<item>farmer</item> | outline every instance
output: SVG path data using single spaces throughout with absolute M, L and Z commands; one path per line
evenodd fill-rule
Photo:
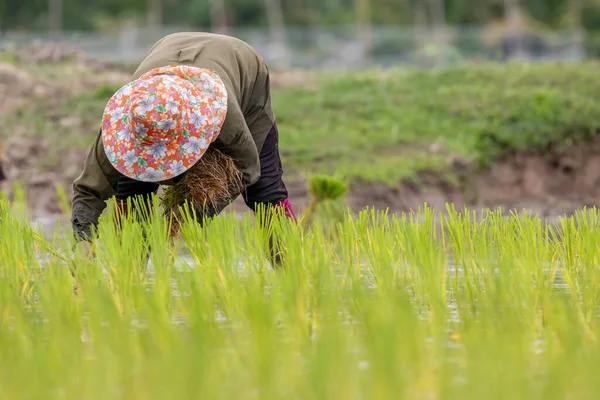
M 202 160 L 203 155 L 212 147 L 231 159 L 240 175 L 241 188 L 230 200 L 241 194 L 247 206 L 255 212 L 258 205 L 282 207 L 287 217 L 296 220 L 282 177 L 283 172 L 278 149 L 278 133 L 270 96 L 269 71 L 261 57 L 247 44 L 233 37 L 207 33 L 177 33 L 166 36 L 153 45 L 133 75 L 132 81 L 118 90 L 109 101 L 103 113 L 102 126 L 88 154 L 81 174 L 74 180 L 71 222 L 79 244 L 88 253 L 92 230 L 106 206 L 105 201 L 114 195 L 122 211 L 128 198 L 148 199 L 162 185 L 173 185 L 185 178 L 187 172 Z M 223 202 L 210 211 L 211 215 L 219 214 L 229 203 Z

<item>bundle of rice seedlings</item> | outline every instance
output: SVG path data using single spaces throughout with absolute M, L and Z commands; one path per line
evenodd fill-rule
M 177 235 L 181 222 L 181 208 L 187 202 L 191 210 L 194 210 L 199 217 L 218 209 L 221 204 L 233 201 L 243 190 L 242 175 L 235 165 L 233 159 L 215 148 L 209 147 L 201 159 L 190 169 L 186 172 L 182 180 L 175 184 L 167 187 L 161 197 L 161 204 L 164 211 L 171 220 L 171 237 L 173 238 Z
M 319 175 L 311 177 L 309 184 L 309 190 L 315 202 L 326 200 L 337 200 L 348 192 L 348 188 L 346 184 L 334 177 Z
M 305 214 L 303 220 L 305 224 L 310 224 L 317 216 L 323 223 L 325 220 L 334 221 L 341 221 L 345 216 L 345 209 L 344 205 L 339 199 L 349 191 L 347 184 L 336 178 L 331 176 L 317 175 L 310 178 L 308 185 L 309 190 L 311 194 L 311 201 Z

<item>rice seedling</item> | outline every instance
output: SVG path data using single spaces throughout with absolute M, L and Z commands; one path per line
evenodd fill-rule
M 169 235 L 169 218 L 155 207 L 146 221 L 128 215 L 118 226 L 109 218 L 102 218 L 95 240 L 96 258 L 87 259 L 74 252 L 71 236 L 57 231 L 48 241 L 5 199 L 0 200 L 0 350 L 4 368 L 0 368 L 0 388 L 3 398 L 55 399 L 76 398 L 96 399 L 233 398 L 454 399 L 506 398 L 515 399 L 597 398 L 600 388 L 595 372 L 600 363 L 598 310 L 600 211 L 588 208 L 555 224 L 544 224 L 537 216 L 525 212 L 503 215 L 498 209 L 476 213 L 448 208 L 448 215 L 438 214 L 426 206 L 414 213 L 397 216 L 371 210 L 348 216 L 335 225 L 335 240 L 323 230 L 316 218 L 311 230 L 275 215 L 270 226 L 256 224 L 253 216 L 222 215 L 198 225 L 189 206 L 182 209 L 178 240 L 187 244 L 183 255 Z M 271 268 L 264 242 L 266 230 L 274 229 L 284 249 L 282 269 Z M 71 275 L 68 263 L 77 267 Z
M 329 225 L 331 225 L 344 219 L 346 211 L 344 204 L 341 199 L 348 191 L 348 186 L 342 181 L 334 177 L 325 175 L 315 175 L 310 178 L 308 184 L 308 188 L 311 195 L 310 203 L 303 216 L 304 225 L 310 225 L 313 220 L 317 219 Z

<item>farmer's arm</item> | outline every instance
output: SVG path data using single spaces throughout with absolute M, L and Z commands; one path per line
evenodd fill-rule
M 127 198 L 139 195 L 147 198 L 158 190 L 159 184 L 138 181 L 128 178 L 118 172 L 110 163 L 105 154 L 101 138 L 99 134 L 89 152 L 82 173 L 74 182 L 74 193 L 71 220 L 74 232 L 79 240 L 91 240 L 91 230 L 96 227 L 100 216 L 106 207 L 105 201 L 114 195 L 121 211 L 125 210 Z
M 112 166 L 106 156 L 103 148 L 100 131 L 88 153 L 82 172 L 75 180 L 73 184 L 73 189 L 72 212 L 71 221 L 74 233 L 79 240 L 91 240 L 91 229 L 95 227 L 101 214 L 106 207 L 105 201 L 114 195 L 119 175 L 120 175 Z
M 276 208 L 283 207 L 286 217 L 297 220 L 288 197 L 288 192 L 282 179 L 283 171 L 278 146 L 278 133 L 270 89 L 270 74 L 267 66 L 261 58 L 259 72 L 255 81 L 253 94 L 254 104 L 249 111 L 250 123 L 250 130 L 260 146 L 259 162 L 260 168 L 260 175 L 256 182 L 249 185 L 243 195 L 246 205 L 256 212 L 257 206 L 262 205 L 272 205 Z
M 267 66 L 261 58 L 261 66 L 255 82 L 253 94 L 254 104 L 249 113 L 251 122 L 249 129 L 256 138 L 260 148 L 259 160 L 260 174 L 257 180 L 248 186 L 243 196 L 248 207 L 255 211 L 258 205 L 272 205 L 277 208 L 282 207 L 287 217 L 296 221 L 296 217 L 288 198 L 288 193 L 282 179 L 283 171 L 278 146 L 279 141 L 276 120 L 272 104 L 270 85 L 270 74 Z
M 215 140 L 212 145 L 224 154 L 230 156 L 233 160 L 237 168 L 242 174 L 242 183 L 246 186 L 252 185 L 259 179 L 260 173 L 260 164 L 258 151 L 250 130 L 246 123 L 242 112 L 235 100 L 229 98 L 227 116 L 220 133 Z
M 244 201 L 249 208 L 256 212 L 258 205 L 267 205 L 280 206 L 284 207 L 286 217 L 296 219 L 294 212 L 288 199 L 288 192 L 282 178 L 283 174 L 282 164 L 280 158 L 278 146 L 278 132 L 276 124 L 273 125 L 266 138 L 260 153 L 260 177 L 257 182 L 249 186 L 243 194 Z
M 267 225 L 270 223 L 270 217 L 273 210 L 283 209 L 285 216 L 297 223 L 296 215 L 288 198 L 288 193 L 285 185 L 282 179 L 283 171 L 278 148 L 278 133 L 276 125 L 274 123 L 271 129 L 267 136 L 260 153 L 260 168 L 261 174 L 259 180 L 254 184 L 249 186 L 243 194 L 246 205 L 255 212 L 260 205 L 265 206 L 267 212 L 266 219 L 261 222 Z M 268 239 L 270 256 L 273 262 L 277 265 L 282 264 L 282 258 L 280 253 L 274 236 L 270 234 Z

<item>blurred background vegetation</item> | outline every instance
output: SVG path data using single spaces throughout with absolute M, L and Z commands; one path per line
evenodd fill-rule
M 0 43 L 3 47 L 44 38 L 59 39 L 78 44 L 84 51 L 99 58 L 137 62 L 153 42 L 169 32 L 187 30 L 211 31 L 233 35 L 249 42 L 274 66 L 308 68 L 360 68 L 372 65 L 385 66 L 408 64 L 422 66 L 450 64 L 458 60 L 477 59 L 578 60 L 600 56 L 600 0 L 0 0 Z

